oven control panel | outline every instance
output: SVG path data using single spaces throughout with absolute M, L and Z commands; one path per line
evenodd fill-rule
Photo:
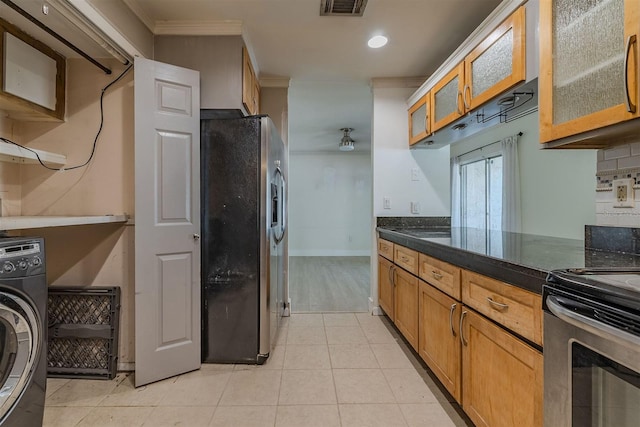
M 44 274 L 45 270 L 43 241 L 39 239 L 35 240 L 25 240 L 19 241 L 15 239 L 7 239 L 7 241 L 0 240 L 0 279 L 30 276 L 40 274 Z

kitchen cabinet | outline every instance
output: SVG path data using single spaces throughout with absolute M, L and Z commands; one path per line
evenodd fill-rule
M 542 426 L 542 407 L 543 356 L 539 349 L 542 345 L 542 319 L 541 296 L 518 287 L 474 272 L 384 239 L 378 239 L 379 297 L 380 305 L 394 323 L 396 327 L 477 426 Z M 393 262 L 382 255 L 384 250 L 387 254 L 392 249 L 394 254 Z
M 392 261 L 393 261 L 394 251 L 394 245 L 392 242 L 382 239 L 378 239 L 378 251 L 379 255 L 380 255 Z
M 431 134 L 431 103 L 430 94 L 427 93 L 410 107 L 408 115 L 409 115 L 409 146 L 413 145 L 419 142 Z
M 639 75 L 638 58 L 638 35 L 640 28 L 640 2 L 630 0 L 580 1 L 574 0 L 540 1 L 540 68 L 539 83 L 540 143 L 546 143 L 638 118 L 638 79 Z M 589 146 L 588 139 L 572 138 L 574 143 L 566 148 Z M 611 137 L 608 143 L 613 143 L 620 138 Z M 615 136 L 615 128 L 610 135 Z
M 461 345 L 458 328 L 462 304 L 454 299 L 438 290 L 424 281 L 420 281 L 419 288 L 419 334 L 418 353 L 451 395 L 455 398 L 457 402 L 461 402 L 461 380 L 462 376 Z
M 514 86 L 525 79 L 525 55 L 526 51 L 525 38 L 525 7 L 523 6 L 518 9 L 477 46 L 465 59 L 465 85 L 463 89 L 464 106 L 466 111 L 473 110 L 485 102 Z
M 47 121 L 58 122 L 63 121 L 65 113 L 65 97 L 66 63 L 65 58 L 47 46 L 6 21 L 0 19 L 0 109 L 4 110 L 10 117 L 17 120 L 32 121 Z
M 392 261 L 388 260 L 382 256 L 378 256 L 378 302 L 380 306 L 391 321 L 394 321 L 394 271 L 395 267 Z
M 504 326 L 525 338 L 541 346 L 542 342 L 542 300 L 541 296 L 491 278 L 466 270 L 462 270 L 462 302 L 494 321 Z
M 419 277 L 433 286 L 457 300 L 461 300 L 460 268 L 440 260 L 423 254 L 419 254 Z
M 515 11 L 474 49 L 464 59 L 431 88 L 431 106 L 433 110 L 433 118 L 432 131 L 437 131 L 506 90 L 525 80 L 526 75 L 525 60 L 526 49 L 525 40 L 525 8 L 522 6 Z
M 418 299 L 419 281 L 417 277 L 402 269 L 394 269 L 395 276 L 393 277 L 394 289 L 394 322 L 396 326 L 416 351 L 418 348 Z
M 462 365 L 462 407 L 477 427 L 535 427 L 542 426 L 543 405 L 543 358 L 540 352 L 524 343 L 472 310 L 464 307 L 461 315 Z
M 246 47 L 243 47 L 242 52 L 242 59 L 243 63 L 242 74 L 243 72 L 242 81 L 242 102 L 250 115 L 254 115 L 259 113 L 259 109 L 260 91 L 259 82 L 257 78 Z

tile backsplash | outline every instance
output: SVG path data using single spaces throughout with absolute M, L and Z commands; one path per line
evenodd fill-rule
M 608 149 L 599 150 L 597 154 L 596 217 L 596 225 L 631 227 L 640 227 L 640 142 L 618 146 Z M 613 180 L 629 178 L 634 179 L 633 192 L 633 207 L 615 207 L 616 201 L 616 195 L 614 191 Z

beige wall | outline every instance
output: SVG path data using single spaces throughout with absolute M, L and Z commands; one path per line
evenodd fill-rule
M 0 190 L 16 187 L 20 192 L 21 208 L 11 214 L 32 215 L 75 215 L 134 214 L 134 187 L 133 70 L 107 91 L 104 98 L 104 124 L 94 157 L 88 167 L 75 170 L 54 172 L 37 165 L 0 164 Z M 122 293 L 121 303 L 119 360 L 121 369 L 134 360 L 133 288 L 134 226 L 118 224 L 96 225 L 24 230 L 19 234 L 44 236 L 47 261 L 47 279 L 50 286 L 120 286 Z M 1 136 L 10 137 L 27 146 L 66 155 L 68 167 L 83 163 L 89 156 L 100 121 L 99 99 L 102 88 L 117 77 L 126 67 L 114 60 L 108 62 L 114 73 L 106 75 L 83 59 L 69 59 L 67 63 L 67 110 L 65 123 L 0 122 Z M 10 206 L 3 202 L 3 210 L 7 211 Z
M 260 93 L 260 114 L 265 114 L 271 117 L 283 140 L 287 145 L 288 139 L 288 87 L 262 87 Z

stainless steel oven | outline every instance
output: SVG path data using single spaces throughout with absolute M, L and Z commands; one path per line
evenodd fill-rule
M 624 427 L 640 425 L 640 270 L 590 269 L 569 269 L 550 273 L 543 291 L 544 324 L 544 427 Z

